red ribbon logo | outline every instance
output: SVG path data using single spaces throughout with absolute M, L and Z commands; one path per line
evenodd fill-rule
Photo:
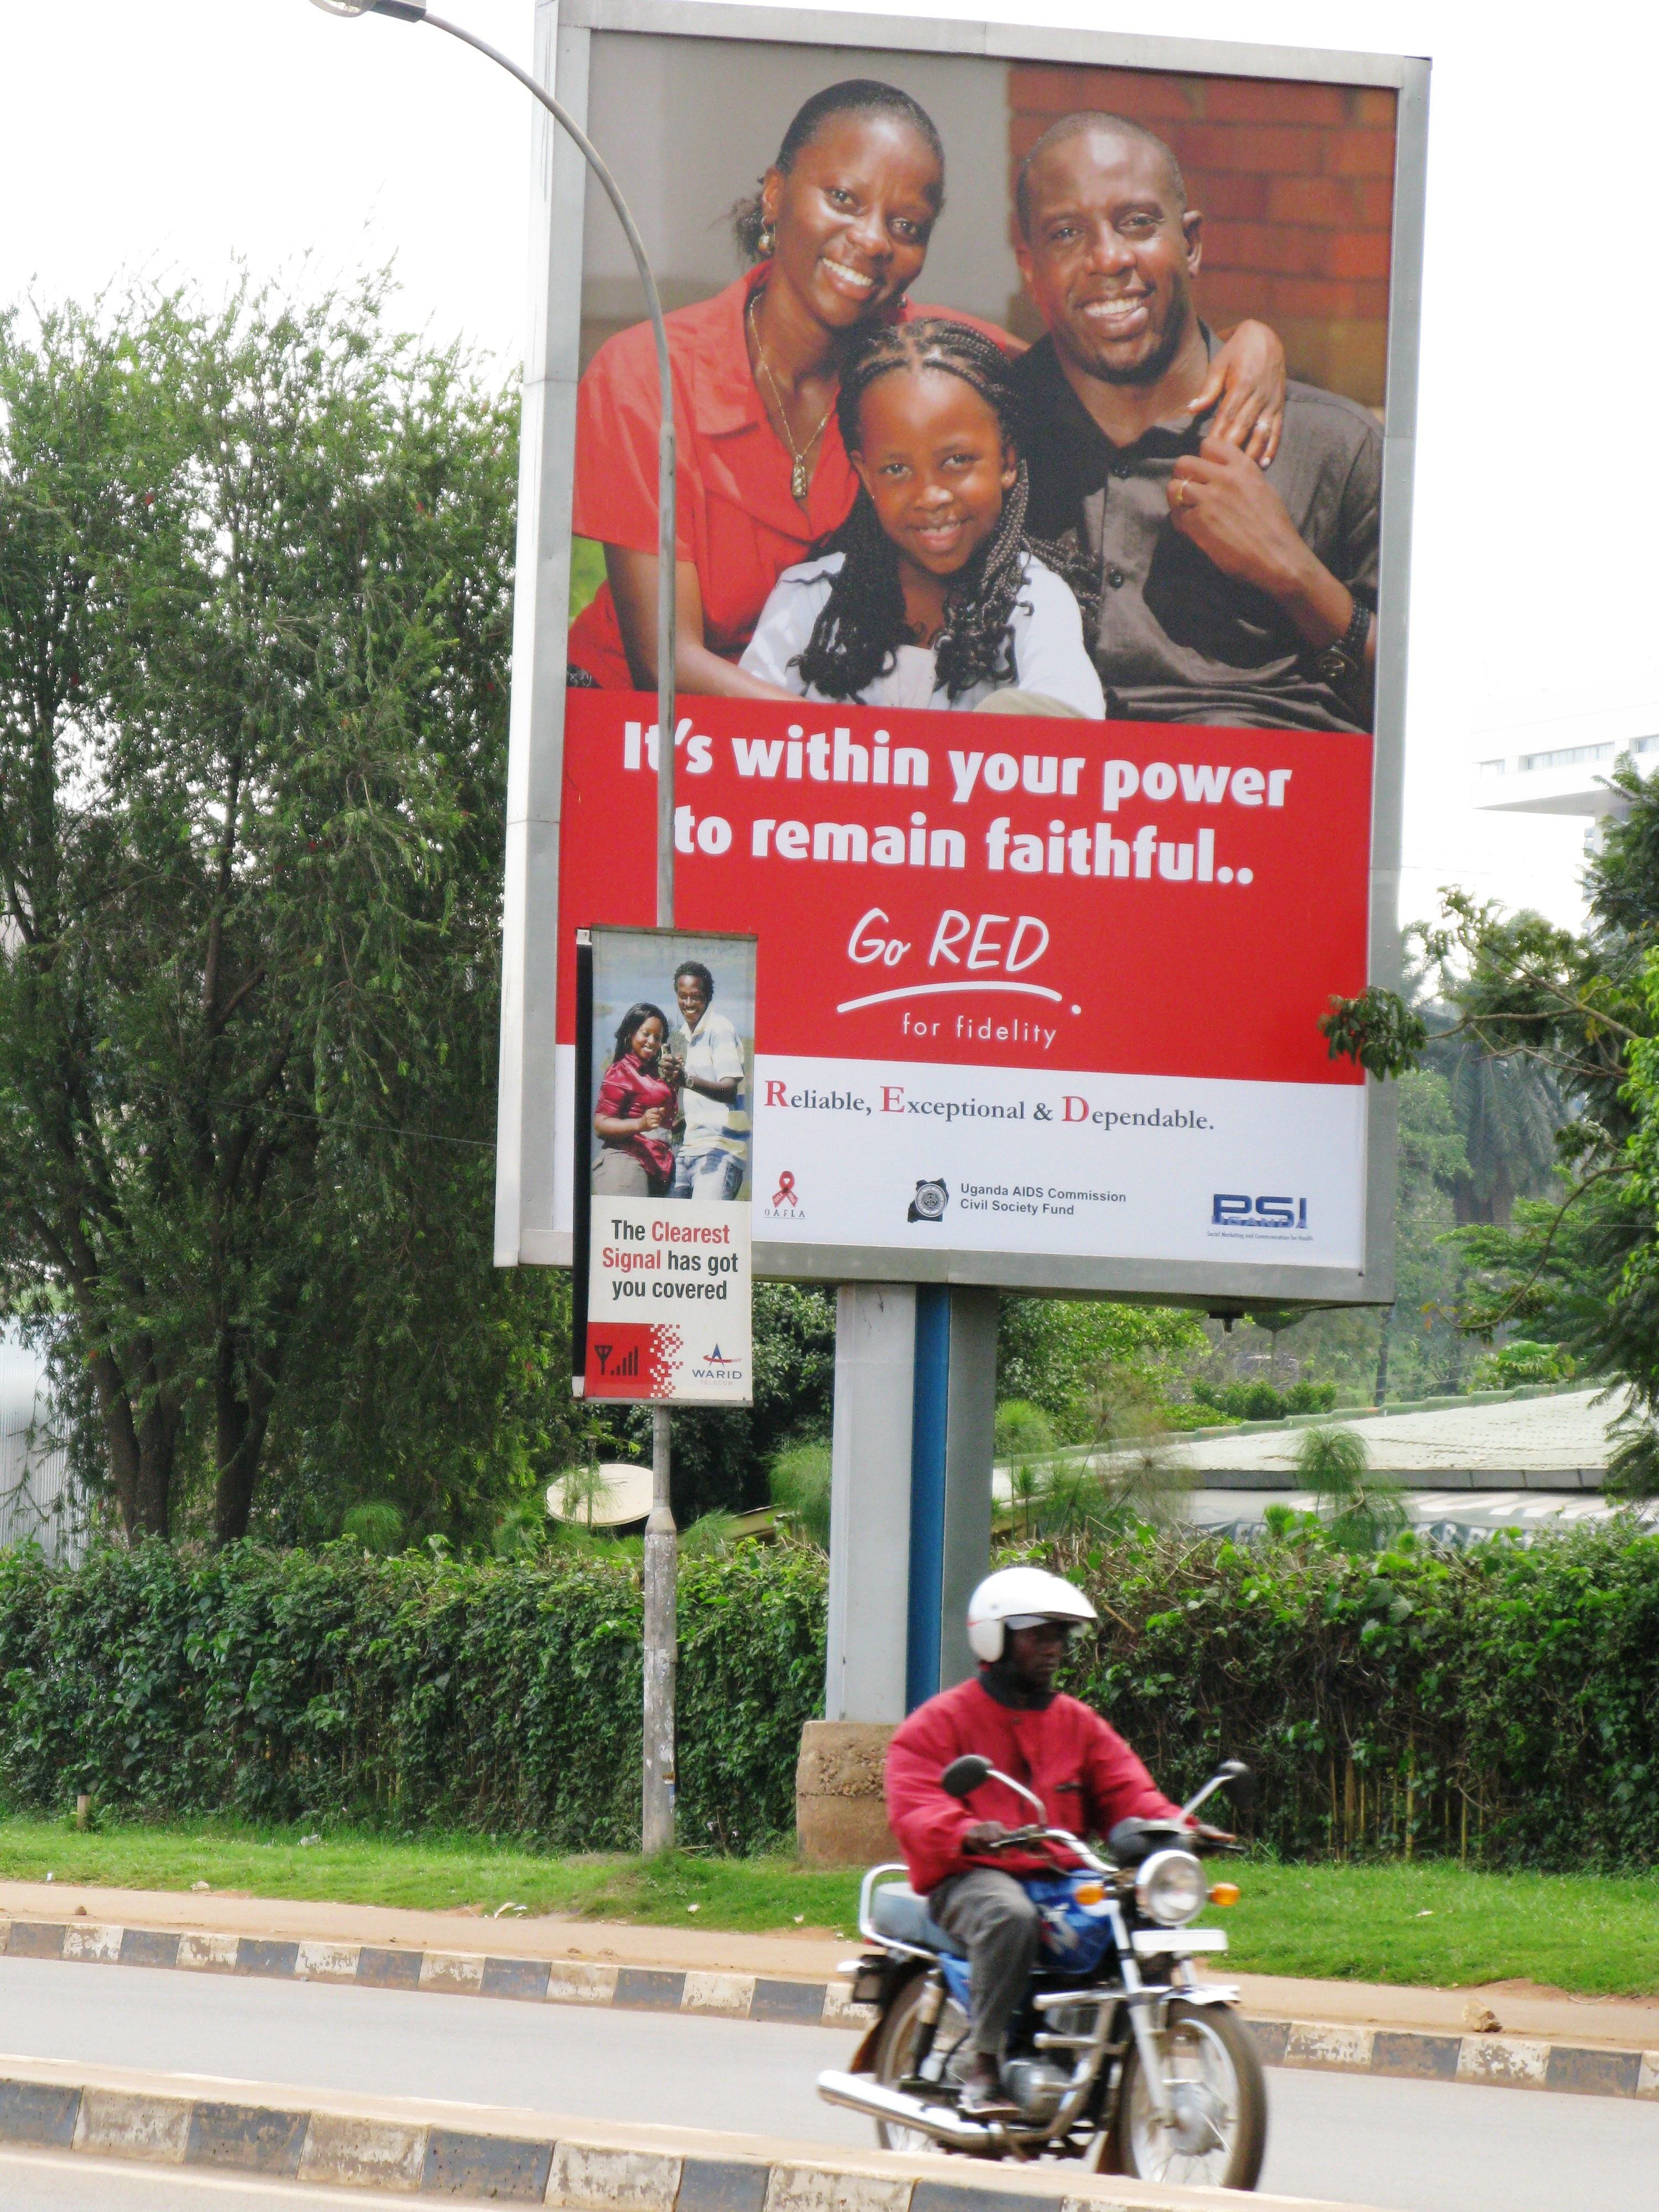
M 781 1171 L 778 1188 L 774 1194 L 772 1203 L 774 1207 L 794 1206 L 797 1199 L 796 1182 L 793 1171 Z

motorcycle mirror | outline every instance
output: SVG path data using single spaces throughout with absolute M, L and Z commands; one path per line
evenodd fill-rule
M 1254 1802 L 1255 1793 L 1255 1778 L 1251 1770 L 1242 1761 L 1233 1759 L 1224 1762 L 1219 1771 L 1225 1778 L 1231 1799 L 1237 1810 L 1248 1811 Z
M 963 1754 L 951 1763 L 940 1776 L 941 1785 L 946 1792 L 959 1800 L 965 1800 L 987 1780 L 992 1770 L 990 1760 L 978 1754 Z

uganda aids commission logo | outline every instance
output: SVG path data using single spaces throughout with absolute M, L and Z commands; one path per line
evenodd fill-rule
M 942 1220 L 949 1203 L 950 1194 L 946 1184 L 941 1178 L 917 1182 L 915 1195 L 907 1210 L 907 1223 L 936 1224 Z

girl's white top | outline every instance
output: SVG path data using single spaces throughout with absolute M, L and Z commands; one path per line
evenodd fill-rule
M 1058 700 L 1089 720 L 1106 719 L 1103 686 L 1085 641 L 1079 604 L 1064 580 L 1029 553 L 1024 562 L 1024 583 L 1009 622 L 1018 690 Z M 840 551 L 786 568 L 774 587 L 740 663 L 744 672 L 807 699 L 822 699 L 824 695 L 804 686 L 799 670 L 790 664 L 805 648 L 846 556 Z M 1001 685 L 982 681 L 951 699 L 938 684 L 933 648 L 906 644 L 896 648 L 895 666 L 861 692 L 858 703 L 888 708 L 971 709 Z

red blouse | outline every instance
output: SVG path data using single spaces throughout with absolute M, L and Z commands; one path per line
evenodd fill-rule
M 767 417 L 748 360 L 744 321 L 750 295 L 766 279 L 770 264 L 762 264 L 708 301 L 667 316 L 678 450 L 677 556 L 695 567 L 700 582 L 707 645 L 729 660 L 740 658 L 779 574 L 846 519 L 858 486 L 833 413 L 824 430 L 804 512 L 790 494 L 791 459 Z M 653 333 L 647 322 L 617 334 L 600 349 L 581 380 L 578 399 L 573 530 L 577 536 L 651 555 L 657 551 L 658 379 Z M 605 688 L 633 690 L 612 594 L 607 583 L 570 629 L 568 659 Z M 1008 334 L 975 317 L 956 315 L 1007 346 Z M 909 304 L 902 313 L 907 320 L 953 311 Z
M 601 1139 L 605 1146 L 633 1154 L 659 1181 L 672 1177 L 675 1164 L 672 1146 L 668 1133 L 675 1117 L 677 1094 L 675 1087 L 647 1071 L 630 1052 L 613 1062 L 605 1074 L 597 1097 L 595 1115 L 619 1120 L 635 1120 L 653 1107 L 665 1109 L 666 1120 L 659 1128 L 621 1139 Z

